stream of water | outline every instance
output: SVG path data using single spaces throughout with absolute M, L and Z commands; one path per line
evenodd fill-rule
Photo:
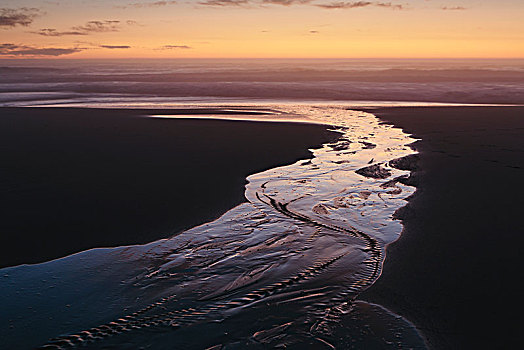
M 386 245 L 399 237 L 403 227 L 393 216 L 415 189 L 404 184 L 410 172 L 404 166 L 415 153 L 408 145 L 415 140 L 398 128 L 381 123 L 373 114 L 352 110 L 345 106 L 286 104 L 249 107 L 272 112 L 259 117 L 264 120 L 292 120 L 327 124 L 342 134 L 338 141 L 313 150 L 313 158 L 248 176 L 245 195 L 248 201 L 232 209 L 215 221 L 190 229 L 175 236 L 145 245 L 91 250 L 43 264 L 13 267 L 1 270 L 5 282 L 2 293 L 16 301 L 12 307 L 25 306 L 10 323 L 23 331 L 38 323 L 37 337 L 50 340 L 41 344 L 48 348 L 64 348 L 80 346 L 89 348 L 216 349 L 268 348 L 319 349 L 426 348 L 421 336 L 411 323 L 381 307 L 358 300 L 358 296 L 380 276 Z

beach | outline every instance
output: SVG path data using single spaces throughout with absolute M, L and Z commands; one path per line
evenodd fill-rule
M 435 350 L 522 349 L 522 276 L 524 187 L 524 1 L 364 1 L 318 0 L 62 1 L 3 1 L 0 11 L 0 133 L 0 349 L 297 350 Z
M 5 226 L 17 231 L 3 247 L 12 258 L 50 262 L 4 268 L 0 293 L 3 297 L 2 335 L 9 347 L 30 348 L 41 345 L 88 348 L 153 346 L 157 348 L 265 348 L 279 346 L 290 348 L 383 348 L 444 349 L 514 347 L 518 342 L 516 317 L 520 293 L 514 282 L 519 275 L 521 191 L 523 107 L 404 107 L 355 110 L 348 105 L 314 105 L 296 104 L 157 109 L 37 108 L 4 108 L 4 139 L 13 150 L 5 163 L 6 177 Z M 288 121 L 309 119 L 311 123 Z
M 417 191 L 397 214 L 404 227 L 401 238 L 388 246 L 382 275 L 373 286 L 361 296 L 364 300 L 373 301 L 411 320 L 424 335 L 429 347 L 434 349 L 515 348 L 521 344 L 520 319 L 522 290 L 518 285 L 521 267 L 523 237 L 520 217 L 524 205 L 522 183 L 524 164 L 524 107 L 442 107 L 438 108 L 390 108 L 370 110 L 386 123 L 391 123 L 421 140 L 412 145 L 419 153 L 420 159 L 411 180 L 417 187 Z
M 340 134 L 328 131 L 326 126 L 301 123 L 283 123 L 190 119 L 163 119 L 146 117 L 153 114 L 214 115 L 234 114 L 247 116 L 261 112 L 225 112 L 217 109 L 135 110 L 64 108 L 1 108 L 0 139 L 3 159 L 1 169 L 2 195 L 0 201 L 2 213 L 0 267 L 47 261 L 92 248 L 148 243 L 215 219 L 229 209 L 245 201 L 244 188 L 247 175 L 312 156 L 308 149 L 336 139 Z
M 84 227 L 89 244 L 99 244 L 101 237 L 116 247 L 89 249 L 51 261 L 3 268 L 0 293 L 3 297 L 0 333 L 8 347 L 27 348 L 46 346 L 65 348 L 80 346 L 89 348 L 153 346 L 157 348 L 262 348 L 282 346 L 293 349 L 333 347 L 373 348 L 388 344 L 395 347 L 426 348 L 423 339 L 412 323 L 380 305 L 357 300 L 360 293 L 374 283 L 382 268 L 385 245 L 399 237 L 402 226 L 391 217 L 415 190 L 400 181 L 410 173 L 398 165 L 415 152 L 406 145 L 414 141 L 400 129 L 384 125 L 372 114 L 350 110 L 345 106 L 284 105 L 163 110 L 14 109 L 14 119 L 4 118 L 12 143 L 19 152 L 14 154 L 16 168 L 41 179 L 55 197 L 43 204 L 39 196 L 45 191 L 28 191 L 26 207 L 40 201 L 40 210 L 59 223 L 47 235 L 50 223 L 27 209 L 25 220 L 10 221 L 26 245 L 30 236 L 45 253 L 45 242 L 68 248 L 81 237 L 64 230 L 79 211 L 76 204 L 64 209 L 61 190 L 82 203 L 95 197 L 90 206 L 80 207 L 94 223 L 108 230 L 88 232 L 93 226 Z M 204 223 L 197 222 L 207 218 L 187 209 L 189 199 L 168 192 L 175 208 L 165 218 L 170 225 L 193 225 L 175 234 L 165 235 L 165 230 L 152 230 L 164 222 L 161 217 L 141 213 L 158 213 L 163 193 L 179 182 L 178 192 L 186 191 L 199 203 L 206 201 L 208 213 L 216 213 L 221 202 L 206 200 L 220 194 L 219 184 L 234 180 L 240 165 L 253 164 L 252 173 L 238 175 L 237 187 L 244 196 Z M 132 198 L 151 199 L 138 201 L 143 208 L 124 211 L 114 203 L 127 199 L 128 190 Z M 201 119 L 196 118 L 238 118 L 275 120 L 279 123 Z M 137 216 L 155 235 L 146 235 L 137 230 Z M 144 244 L 132 244 L 128 230 L 137 234 Z M 90 208 L 106 208 L 113 222 Z M 12 245 L 11 251 L 19 255 L 31 250 Z M 41 229 L 38 234 L 23 231 L 29 224 Z M 172 146 L 177 134 L 187 148 Z M 286 164 L 278 165 L 276 155 L 287 155 Z M 16 141 L 16 125 L 21 139 L 32 141 L 29 145 Z M 76 180 L 61 189 L 63 180 L 69 178 Z M 128 175 L 133 185 L 122 191 Z M 181 159 L 189 158 L 187 167 L 181 170 Z M 310 120 L 308 124 L 283 120 Z M 222 190 L 235 194 L 231 187 Z

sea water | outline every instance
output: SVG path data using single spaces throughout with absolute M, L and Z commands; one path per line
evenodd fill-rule
M 114 104 L 131 106 L 164 105 L 183 101 L 212 102 L 218 98 L 233 100 L 245 99 L 268 100 L 379 101 L 470 103 L 524 103 L 524 59 L 468 59 L 226 59 L 191 59 L 59 60 L 4 59 L 0 61 L 0 106 Z

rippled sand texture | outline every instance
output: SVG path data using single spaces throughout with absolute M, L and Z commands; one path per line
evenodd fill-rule
M 276 107 L 283 115 L 306 116 L 315 121 L 331 124 L 343 134 L 338 142 L 313 151 L 315 158 L 250 176 L 245 192 L 249 202 L 236 207 L 215 221 L 186 231 L 174 237 L 144 246 L 127 247 L 103 251 L 103 263 L 112 265 L 115 284 L 119 283 L 119 293 L 145 307 L 137 312 L 131 305 L 111 322 L 50 341 L 48 346 L 67 347 L 83 344 L 97 348 L 102 346 L 205 349 L 257 347 L 316 348 L 361 348 L 404 347 L 424 348 L 424 343 L 410 323 L 376 305 L 356 301 L 358 294 L 378 278 L 384 258 L 385 245 L 395 240 L 401 232 L 401 223 L 392 219 L 393 213 L 405 204 L 404 199 L 414 192 L 414 188 L 401 184 L 410 172 L 394 168 L 391 161 L 414 153 L 407 145 L 414 140 L 400 130 L 383 124 L 371 114 L 348 110 L 344 107 L 297 106 Z

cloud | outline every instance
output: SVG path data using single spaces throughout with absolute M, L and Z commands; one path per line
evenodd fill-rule
M 317 30 L 310 30 L 309 33 L 312 34 L 318 34 L 321 33 Z
M 380 7 L 390 8 L 393 9 L 400 10 L 404 9 L 403 5 L 399 4 L 393 4 L 390 2 L 386 3 L 382 3 L 378 2 L 379 3 L 374 3 L 375 6 Z
M 266 5 L 279 5 L 283 6 L 304 5 L 309 5 L 327 9 L 349 9 L 366 7 L 371 6 L 400 10 L 404 9 L 403 5 L 386 2 L 358 1 L 334 1 L 326 3 L 316 3 L 315 0 L 206 0 L 198 2 L 199 5 L 221 7 L 236 7 L 255 8 Z
M 333 2 L 325 4 L 316 4 L 314 5 L 321 8 L 330 9 L 344 9 L 359 8 L 368 6 L 372 5 L 372 2 L 362 1 L 353 2 L 335 1 L 337 2 Z
M 42 14 L 39 9 L 35 8 L 24 8 L 13 9 L 7 8 L 0 8 L 0 28 L 10 28 L 18 26 L 29 26 L 34 20 L 34 19 Z
M 287 6 L 296 5 L 307 4 L 311 2 L 313 0 L 262 0 L 262 3 L 265 4 L 269 4 Z
M 336 1 L 331 3 L 321 4 L 313 4 L 315 6 L 326 9 L 350 9 L 367 7 L 372 6 L 400 10 L 404 9 L 403 5 L 398 4 L 394 4 L 390 2 L 385 3 L 383 2 L 358 1 L 349 2 L 347 1 Z
M 72 30 L 77 31 L 88 33 L 112 32 L 116 32 L 120 30 L 120 21 L 116 20 L 106 20 L 102 21 L 88 21 L 85 25 L 72 27 Z
M 57 37 L 62 36 L 68 36 L 83 35 L 87 35 L 87 33 L 86 32 L 76 31 L 65 31 L 61 32 L 51 28 L 45 28 L 31 33 L 40 35 L 45 36 Z
M 131 46 L 125 45 L 99 45 L 99 47 L 109 49 L 127 49 L 131 48 Z
M 207 1 L 198 2 L 199 5 L 210 6 L 222 7 L 229 6 L 244 6 L 249 4 L 249 0 L 205 0 Z
M 93 33 L 116 32 L 121 31 L 121 21 L 115 20 L 105 20 L 103 21 L 89 21 L 84 25 L 71 27 L 70 30 L 63 31 L 59 31 L 53 28 L 44 28 L 37 31 L 29 32 L 43 36 L 57 37 L 62 36 L 79 36 L 88 35 Z M 127 20 L 125 23 L 129 26 L 140 25 L 138 22 L 131 20 Z
M 131 7 L 136 8 L 158 7 L 159 7 L 178 4 L 177 3 L 177 1 L 156 1 L 154 2 L 143 2 L 131 3 L 126 6 L 122 6 L 121 8 L 127 8 Z
M 440 9 L 445 10 L 465 10 L 468 8 L 460 6 L 456 6 L 450 7 L 445 6 Z
M 7 50 L 12 50 L 22 47 L 15 44 L 9 43 L 3 43 L 5 44 L 0 44 L 0 52 L 3 52 Z
M 198 2 L 199 5 L 221 7 L 228 7 L 226 6 L 235 7 L 247 7 L 254 8 L 259 6 L 268 5 L 280 5 L 285 6 L 300 5 L 309 4 L 314 0 L 207 0 Z
M 165 45 L 158 49 L 164 50 L 175 49 L 191 49 L 192 47 L 185 45 Z
M 0 44 L 0 56 L 54 56 L 58 56 L 67 55 L 79 52 L 83 50 L 82 48 L 70 48 L 38 47 L 23 45 L 18 45 L 10 43 Z

